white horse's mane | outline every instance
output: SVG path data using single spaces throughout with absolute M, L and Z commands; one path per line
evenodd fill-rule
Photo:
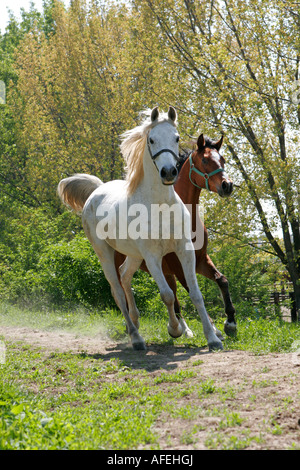
M 128 194 L 132 194 L 142 180 L 144 175 L 143 166 L 143 156 L 147 138 L 149 131 L 157 125 L 163 122 L 167 122 L 176 127 L 176 120 L 175 122 L 169 118 L 168 113 L 161 112 L 155 121 L 151 121 L 151 109 L 147 109 L 140 112 L 141 124 L 130 130 L 125 131 L 120 137 L 121 141 L 120 149 L 126 164 L 125 168 Z

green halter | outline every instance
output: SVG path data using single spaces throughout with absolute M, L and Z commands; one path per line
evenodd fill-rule
M 202 188 L 192 181 L 191 177 L 192 171 L 196 171 L 195 172 L 203 177 L 204 177 L 207 191 L 208 190 L 210 190 L 209 187 L 208 181 L 210 177 L 220 172 L 226 171 L 222 168 L 219 168 L 209 173 L 204 173 L 197 169 L 197 167 L 196 169 L 192 160 L 192 153 L 189 158 L 190 163 L 189 178 L 192 184 L 200 189 L 202 189 Z

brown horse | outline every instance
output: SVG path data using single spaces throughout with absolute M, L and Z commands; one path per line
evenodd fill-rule
M 175 190 L 185 204 L 192 208 L 192 230 L 194 234 L 196 229 L 200 225 L 204 238 L 203 244 L 201 248 L 195 250 L 196 260 L 196 272 L 216 282 L 222 294 L 227 318 L 224 325 L 224 330 L 227 335 L 236 333 L 235 309 L 232 303 L 226 277 L 217 270 L 207 253 L 207 247 L 208 241 L 207 230 L 200 220 L 198 209 L 198 204 L 201 191 L 204 188 L 217 193 L 222 197 L 228 196 L 232 193 L 233 185 L 232 181 L 226 175 L 224 168 L 225 161 L 219 152 L 223 142 L 223 136 L 219 141 L 214 142 L 201 134 L 197 141 L 197 149 L 188 154 L 182 155 L 182 160 L 181 167 L 178 178 L 175 184 Z M 175 296 L 175 311 L 178 317 L 182 318 L 178 299 L 176 295 L 177 287 L 176 282 L 176 278 L 188 292 L 188 289 L 181 265 L 175 253 L 169 253 L 163 259 L 162 266 L 165 277 Z M 115 261 L 117 272 L 125 259 L 125 255 L 115 252 Z M 148 272 L 145 262 L 139 268 Z M 217 332 L 218 336 L 222 337 L 221 333 Z

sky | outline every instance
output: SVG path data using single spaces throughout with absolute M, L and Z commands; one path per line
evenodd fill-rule
M 5 31 L 5 29 L 9 19 L 8 9 L 12 11 L 17 18 L 20 19 L 20 9 L 23 7 L 27 12 L 30 8 L 31 0 L 0 0 L 0 28 L 2 35 Z M 36 0 L 32 3 L 34 3 L 36 7 L 39 11 L 42 11 L 42 0 Z
M 0 0 L 0 29 L 2 34 L 4 33 L 9 19 L 8 9 L 12 11 L 17 19 L 20 19 L 20 9 L 23 8 L 27 11 L 29 11 L 30 7 L 31 0 Z M 33 0 L 35 6 L 41 13 L 43 9 L 43 0 Z M 68 0 L 63 0 L 66 5 L 70 2 Z

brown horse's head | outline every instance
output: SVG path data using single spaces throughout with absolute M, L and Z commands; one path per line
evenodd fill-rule
M 224 169 L 225 159 L 220 155 L 219 151 L 223 142 L 223 135 L 220 140 L 215 142 L 201 134 L 197 141 L 197 149 L 193 151 L 189 158 L 190 171 L 189 169 L 190 180 L 194 185 L 202 189 L 207 189 L 217 193 L 222 197 L 228 196 L 232 193 L 233 187 L 233 183 L 227 175 Z

